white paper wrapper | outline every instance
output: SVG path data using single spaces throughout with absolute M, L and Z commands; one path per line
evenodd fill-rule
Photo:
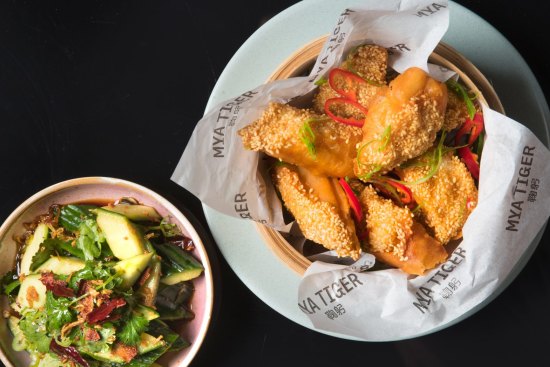
M 411 277 L 399 270 L 361 272 L 373 265 L 374 258 L 366 253 L 353 267 L 315 261 L 307 271 L 300 285 L 297 306 L 307 314 L 316 328 L 368 340 L 397 340 L 424 333 L 444 325 L 469 311 L 492 295 L 506 279 L 543 225 L 550 214 L 550 152 L 530 131 L 520 124 L 483 105 L 487 138 L 482 155 L 478 203 L 463 229 L 464 239 L 445 264 L 423 276 Z M 236 132 L 258 118 L 270 102 L 287 102 L 314 89 L 316 80 L 342 61 L 346 52 L 361 43 L 370 42 L 391 48 L 390 66 L 400 72 L 412 66 L 421 67 L 441 81 L 450 77 L 449 72 L 428 66 L 427 59 L 447 29 L 449 16 L 447 1 L 365 1 L 364 7 L 345 10 L 339 18 L 309 76 L 268 83 L 213 108 L 198 124 L 173 175 L 172 179 L 195 195 L 210 207 L 228 215 L 253 219 L 277 228 L 284 228 L 281 206 L 268 177 L 260 154 L 245 150 Z M 331 258 L 324 254 L 318 258 Z

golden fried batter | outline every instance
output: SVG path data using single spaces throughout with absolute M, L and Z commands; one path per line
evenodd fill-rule
M 340 67 L 345 70 L 355 73 L 368 82 L 360 84 L 357 93 L 357 102 L 368 109 L 371 103 L 378 92 L 381 85 L 386 85 L 386 75 L 388 55 L 386 48 L 375 45 L 364 45 L 359 47 L 347 57 Z M 319 113 L 324 113 L 324 106 L 327 99 L 341 97 L 338 93 L 332 89 L 328 82 L 319 87 L 319 91 L 315 97 L 313 103 L 314 110 Z M 334 108 L 333 112 L 338 116 L 352 116 L 359 119 L 364 118 L 363 114 L 353 107 L 342 105 Z
M 275 185 L 278 189 L 285 205 L 295 218 L 304 236 L 330 250 L 334 250 L 341 258 L 347 256 L 357 259 L 361 251 L 359 242 L 355 233 L 355 226 L 350 214 L 350 207 L 344 192 L 337 179 L 314 175 L 305 169 L 285 164 L 274 167 L 272 178 Z
M 452 91 L 448 93 L 448 101 L 446 110 L 445 117 L 442 129 L 448 131 L 452 130 L 460 126 L 465 122 L 468 117 L 468 112 L 466 104 L 462 98 Z
M 368 236 L 368 247 L 369 251 L 380 252 L 389 252 L 403 260 L 405 256 L 406 244 L 412 233 L 413 215 L 407 207 L 399 207 L 389 199 L 381 198 L 371 186 L 366 186 L 359 197 L 365 217 Z
M 443 155 L 441 164 L 434 176 L 424 182 L 414 184 L 414 182 L 426 177 L 431 168 L 428 162 L 433 154 L 433 149 L 400 169 L 399 174 L 402 180 L 413 184 L 409 185 L 415 199 L 419 206 L 420 217 L 428 228 L 432 230 L 435 238 L 444 244 L 453 239 L 461 237 L 461 230 L 468 216 L 477 204 L 477 190 L 473 179 L 465 166 L 451 151 Z
M 368 243 L 365 249 L 381 261 L 389 265 L 399 268 L 407 273 L 419 275 L 445 261 L 447 257 L 447 253 L 441 243 L 428 234 L 423 225 L 414 220 L 412 212 L 406 207 L 399 207 L 389 199 L 385 199 L 379 196 L 371 186 L 366 186 L 359 197 L 363 210 L 366 214 L 366 222 Z
M 281 103 L 271 103 L 260 118 L 238 132 L 246 149 L 263 152 L 280 160 L 307 168 L 316 174 L 337 177 L 353 176 L 353 159 L 356 155 L 355 146 L 361 139 L 362 132 L 361 128 L 345 125 L 330 119 L 325 116 L 316 114 L 310 110 L 299 109 Z
M 363 127 L 363 139 L 358 148 L 355 164 L 355 172 L 358 178 L 368 179 L 373 173 L 389 171 L 403 162 L 421 154 L 431 147 L 435 139 L 437 132 L 442 128 L 447 101 L 447 89 L 445 85 L 431 78 L 422 69 L 412 67 L 408 69 L 391 82 L 385 93 L 379 96 L 372 104 Z

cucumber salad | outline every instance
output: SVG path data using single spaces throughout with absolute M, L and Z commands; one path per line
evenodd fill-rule
M 183 339 L 171 324 L 192 319 L 194 315 L 189 305 L 194 291 L 192 280 L 202 274 L 204 267 L 191 253 L 195 246 L 169 218 L 163 218 L 153 207 L 142 205 L 132 198 L 123 198 L 107 205 L 52 205 L 47 213 L 27 224 L 27 231 L 15 240 L 20 246 L 16 268 L 2 277 L 1 292 L 10 299 L 10 309 L 3 312 L 13 336 L 12 348 L 17 351 L 27 351 L 31 358 L 30 366 L 45 367 L 70 366 L 155 366 L 157 359 L 167 352 L 180 350 L 189 346 L 189 341 Z

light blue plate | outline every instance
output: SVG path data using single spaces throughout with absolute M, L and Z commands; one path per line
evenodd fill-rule
M 541 89 L 531 70 L 517 51 L 498 31 L 480 17 L 456 3 L 450 3 L 450 26 L 443 40 L 471 61 L 493 85 L 503 105 L 507 115 L 531 129 L 547 147 L 550 140 L 548 125 L 550 113 Z M 229 62 L 219 79 L 210 97 L 206 110 L 224 101 L 263 84 L 276 68 L 299 48 L 313 40 L 330 32 L 343 8 L 360 5 L 362 1 L 305 0 L 285 10 L 266 23 L 247 40 Z M 224 215 L 204 205 L 203 209 L 212 233 L 224 257 L 241 280 L 264 302 L 287 318 L 308 328 L 312 328 L 310 321 L 297 307 L 297 296 L 300 277 L 279 260 L 263 242 L 253 223 Z M 469 312 L 441 327 L 429 331 L 429 333 L 442 329 L 462 320 L 482 308 L 501 292 L 517 275 L 527 262 L 538 244 L 544 232 L 543 228 L 503 285 L 493 296 Z M 336 334 L 328 334 L 348 339 L 354 338 Z

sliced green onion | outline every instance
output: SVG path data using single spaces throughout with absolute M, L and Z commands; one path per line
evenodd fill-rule
M 385 129 L 380 140 L 382 143 L 378 150 L 381 152 L 386 149 L 387 146 L 389 142 L 391 135 L 391 125 L 388 125 Z
M 470 119 L 473 119 L 476 112 L 476 109 L 474 105 L 470 96 L 463 87 L 462 85 L 453 79 L 449 79 L 446 83 L 448 88 L 455 92 L 458 96 L 462 97 L 466 105 L 468 113 Z
M 327 83 L 328 81 L 328 80 L 325 76 L 321 76 L 318 80 L 313 83 L 316 84 L 314 85 L 321 86 Z
M 310 125 L 310 122 L 313 122 L 314 119 L 309 119 L 305 121 L 300 129 L 300 137 L 301 141 L 305 144 L 308 151 L 310 155 L 313 159 L 316 159 L 315 136 L 315 135 Z
M 442 162 L 443 155 L 448 151 L 444 147 L 443 143 L 445 139 L 445 131 L 443 131 L 437 146 L 433 153 L 433 155 L 429 162 L 430 169 L 428 173 L 424 177 L 412 182 L 408 182 L 398 181 L 404 184 L 409 186 L 416 185 L 423 183 L 427 181 L 435 175 L 439 169 Z

